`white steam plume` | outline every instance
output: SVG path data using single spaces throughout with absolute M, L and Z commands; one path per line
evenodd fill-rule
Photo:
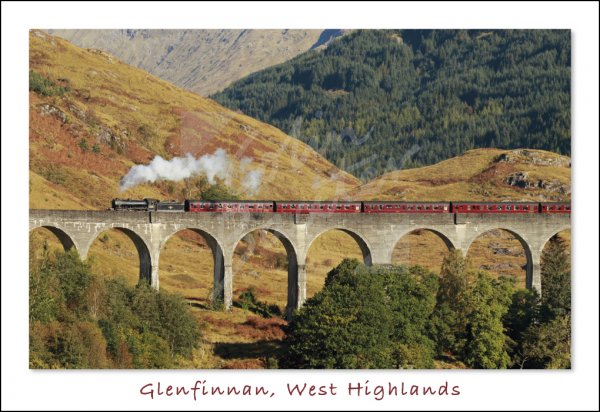
M 182 157 L 176 157 L 170 160 L 166 160 L 158 155 L 147 165 L 134 165 L 120 181 L 120 191 L 129 189 L 139 184 L 161 180 L 179 181 L 197 174 L 204 174 L 211 185 L 216 183 L 215 177 L 224 180 L 227 185 L 231 178 L 229 174 L 231 170 L 229 158 L 223 149 L 218 149 L 212 154 L 206 154 L 197 159 L 189 153 Z M 255 194 L 260 185 L 263 173 L 261 170 L 249 170 L 253 160 L 245 156 L 240 162 L 240 168 L 238 176 L 244 176 L 241 179 L 242 185 L 248 194 Z
M 253 170 L 246 174 L 243 180 L 242 184 L 246 191 L 253 194 L 257 191 L 261 183 L 261 179 L 263 172 L 260 170 Z
M 204 173 L 209 183 L 216 184 L 215 178 L 226 179 L 228 175 L 229 161 L 226 152 L 222 149 L 218 149 L 212 154 L 206 154 L 196 159 L 189 153 L 184 157 L 176 157 L 168 161 L 158 155 L 153 159 L 149 165 L 137 165 L 132 167 L 122 179 L 120 185 L 120 190 L 123 191 L 142 183 L 150 182 L 154 182 L 158 180 L 169 180 L 178 181 L 200 173 Z

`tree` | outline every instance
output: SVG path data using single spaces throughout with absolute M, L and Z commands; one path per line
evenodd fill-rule
M 340 266 L 328 274 L 328 283 L 323 290 L 307 301 L 303 307 L 294 315 L 289 328 L 287 340 L 289 347 L 289 355 L 283 362 L 284 366 L 300 368 L 388 368 L 391 364 L 390 338 L 392 331 L 391 312 L 385 302 L 382 280 L 380 276 L 373 277 L 370 282 L 363 268 L 356 262 L 343 261 Z
M 547 247 L 542 251 L 541 262 L 542 292 L 541 303 L 542 317 L 546 320 L 552 319 L 556 317 L 570 315 L 571 307 L 571 279 L 570 256 L 567 254 L 564 243 L 561 239 L 556 236 L 549 241 Z
M 468 309 L 465 342 L 462 354 L 463 361 L 472 368 L 506 368 L 509 364 L 510 358 L 506 350 L 506 339 L 503 326 L 502 319 L 507 311 L 510 302 L 511 292 L 509 282 L 502 278 L 498 280 L 492 279 L 486 272 L 479 272 L 476 279 L 467 296 L 466 305 Z
M 287 355 L 282 361 L 283 367 L 310 368 L 423 368 L 433 366 L 434 345 L 428 335 L 428 323 L 435 304 L 435 294 L 438 286 L 436 276 L 417 267 L 409 268 L 403 266 L 383 267 L 367 267 L 354 260 L 346 260 L 328 273 L 324 289 L 311 298 L 293 317 L 289 327 L 287 341 L 288 348 Z
M 506 340 L 502 319 L 508 309 L 512 293 L 512 283 L 506 278 L 493 279 L 485 272 L 476 272 L 471 269 L 469 262 L 460 251 L 452 250 L 443 262 L 436 306 L 432 323 L 432 330 L 437 343 L 438 353 L 447 351 L 459 357 L 469 366 L 475 368 L 502 368 L 507 367 L 510 359 L 506 351 Z
M 473 279 L 473 273 L 468 269 L 469 263 L 468 259 L 464 258 L 461 251 L 452 249 L 444 259 L 440 273 L 439 288 L 437 295 L 437 302 L 432 327 L 434 336 L 437 343 L 438 353 L 442 353 L 444 350 L 459 353 L 464 345 L 466 325 L 469 309 L 466 304 L 467 295 Z
M 560 316 L 546 323 L 535 325 L 528 329 L 524 336 L 522 361 L 520 366 L 530 368 L 567 369 L 571 367 L 570 356 L 571 332 L 571 320 L 569 315 L 564 316 Z
M 540 300 L 539 295 L 536 290 L 522 289 L 517 289 L 512 296 L 512 301 L 503 320 L 508 340 L 509 352 L 511 359 L 511 367 L 523 368 L 525 359 L 524 357 L 523 344 L 526 331 L 533 325 L 539 323 L 540 313 Z

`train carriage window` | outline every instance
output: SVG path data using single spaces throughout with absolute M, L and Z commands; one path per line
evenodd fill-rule
M 248 208 L 253 209 L 255 208 L 255 205 L 248 205 Z
M 260 203 L 258 206 L 259 209 L 262 209 L 263 207 L 262 203 L 261 205 Z
M 337 210 L 341 210 L 342 208 L 342 206 L 341 205 L 337 205 L 336 208 Z
M 511 206 L 509 205 L 507 205 L 506 208 L 507 211 L 510 211 L 511 210 Z
M 515 206 L 515 211 L 516 211 L 520 210 L 520 206 L 518 205 Z

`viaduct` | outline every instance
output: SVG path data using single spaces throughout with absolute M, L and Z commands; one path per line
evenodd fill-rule
M 328 230 L 337 229 L 347 233 L 359 244 L 365 264 L 391 264 L 394 246 L 403 236 L 417 229 L 430 230 L 439 236 L 450 249 L 459 249 L 466 255 L 470 245 L 478 236 L 490 230 L 501 229 L 509 231 L 520 241 L 527 257 L 526 286 L 542 292 L 540 263 L 541 253 L 547 241 L 559 232 L 570 228 L 570 215 L 566 214 L 377 214 L 330 214 L 326 213 L 304 214 L 262 213 L 184 213 L 162 212 L 29 210 L 29 231 L 41 227 L 47 228 L 58 237 L 65 249 L 75 248 L 83 260 L 94 240 L 105 230 L 116 229 L 126 234 L 136 246 L 140 261 L 140 279 L 146 279 L 154 288 L 159 289 L 159 261 L 161 251 L 169 238 L 181 230 L 190 229 L 202 235 L 211 249 L 214 257 L 214 293 L 222 297 L 227 308 L 232 306 L 232 261 L 235 248 L 239 241 L 252 231 L 262 229 L 274 234 L 284 245 L 288 258 L 288 310 L 302 306 L 306 298 L 306 271 L 305 264 L 308 250 L 315 239 Z

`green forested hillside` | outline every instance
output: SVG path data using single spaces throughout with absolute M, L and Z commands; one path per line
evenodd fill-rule
M 340 167 L 364 179 L 395 169 L 430 164 L 460 154 L 469 149 L 490 147 L 543 149 L 570 155 L 570 30 L 365 30 L 352 33 L 335 41 L 324 50 L 307 52 L 286 63 L 262 71 L 241 80 L 212 97 L 226 106 L 272 124 L 306 142 Z

